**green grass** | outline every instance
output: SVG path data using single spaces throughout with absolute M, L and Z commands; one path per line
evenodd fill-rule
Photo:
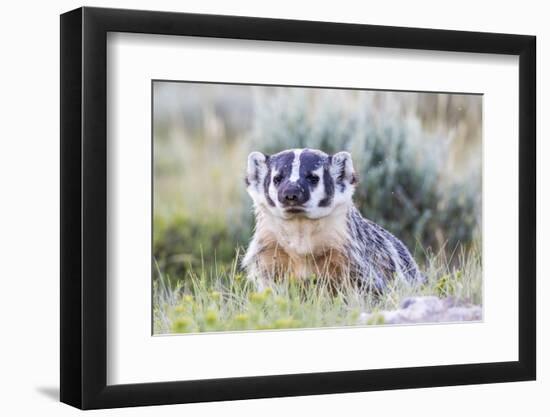
M 230 268 L 225 268 L 215 265 L 202 265 L 198 271 L 190 270 L 174 287 L 170 283 L 175 280 L 164 275 L 157 266 L 153 288 L 154 334 L 226 331 L 263 330 L 299 328 L 336 327 L 364 324 L 360 320 L 362 314 L 398 309 L 403 299 L 410 296 L 435 295 L 442 298 L 453 297 L 459 301 L 481 305 L 482 301 L 482 286 L 481 255 L 477 244 L 471 250 L 459 250 L 449 258 L 445 250 L 438 254 L 426 254 L 425 272 L 428 280 L 421 286 L 410 286 L 396 281 L 381 295 L 359 293 L 352 284 L 343 284 L 337 289 L 329 287 L 323 280 L 313 276 L 305 281 L 288 277 L 259 292 L 238 269 L 238 252 Z M 384 324 L 380 317 L 365 324 Z

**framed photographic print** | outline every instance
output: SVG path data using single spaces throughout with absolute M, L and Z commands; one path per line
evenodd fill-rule
M 529 36 L 243 17 L 93 8 L 83 8 L 61 15 L 61 401 L 85 409 L 516 381 L 536 379 L 535 37 Z

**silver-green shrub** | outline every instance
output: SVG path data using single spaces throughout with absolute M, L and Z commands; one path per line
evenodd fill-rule
M 452 138 L 428 133 L 414 113 L 406 113 L 386 102 L 382 109 L 374 92 L 357 91 L 352 100 L 336 90 L 316 90 L 312 92 L 296 89 L 289 93 L 270 95 L 258 94 L 253 128 L 250 140 L 251 148 L 270 154 L 289 148 L 317 148 L 329 153 L 345 150 L 351 151 L 359 180 L 354 202 L 365 216 L 378 223 L 406 242 L 410 249 L 437 250 L 444 248 L 451 254 L 458 245 L 468 246 L 478 232 L 481 220 L 481 163 L 449 174 L 448 164 L 452 163 Z

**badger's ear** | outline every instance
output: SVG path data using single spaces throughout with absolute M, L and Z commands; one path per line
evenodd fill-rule
M 332 155 L 331 160 L 331 174 L 337 183 L 342 184 L 346 183 L 350 184 L 354 184 L 358 181 L 354 169 L 351 155 L 349 152 L 343 151 Z
M 269 156 L 264 154 L 260 152 L 255 151 L 250 153 L 248 157 L 247 168 L 247 172 L 245 181 L 247 186 L 254 185 L 256 186 L 263 182 L 268 170 L 267 164 Z

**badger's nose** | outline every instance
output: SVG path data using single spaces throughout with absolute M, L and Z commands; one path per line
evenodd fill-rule
M 298 200 L 298 193 L 296 192 L 290 192 L 292 193 L 287 193 L 284 197 L 287 202 L 293 202 Z
M 292 206 L 304 204 L 305 200 L 305 193 L 299 185 L 290 185 L 284 189 L 279 197 L 280 202 L 284 205 Z

